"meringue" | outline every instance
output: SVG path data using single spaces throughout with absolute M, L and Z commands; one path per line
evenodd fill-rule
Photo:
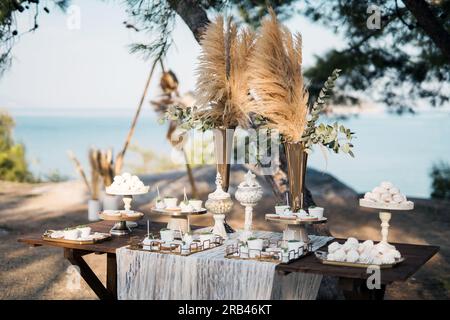
M 384 204 L 396 204 L 400 205 L 407 204 L 412 204 L 404 195 L 400 193 L 400 190 L 396 187 L 389 181 L 383 181 L 380 185 L 375 187 L 371 192 L 366 192 L 363 198 L 369 201 L 380 202 Z
M 357 262 L 359 258 L 359 253 L 355 250 L 351 250 L 347 253 L 346 257 L 346 261 L 352 263 Z
M 395 259 L 393 254 L 391 253 L 386 253 L 388 254 L 384 254 L 381 256 L 381 260 L 382 264 L 391 264 L 395 263 Z
M 335 260 L 333 261 L 341 261 L 341 262 L 346 260 L 346 252 L 342 249 L 340 249 L 334 252 L 334 258 Z
M 384 181 L 383 182 L 382 181 L 380 185 L 382 188 L 389 189 L 390 189 L 394 187 L 392 183 L 388 181 Z
M 331 243 L 328 247 L 328 253 L 333 253 L 342 248 L 342 245 L 337 242 L 335 242 Z
M 364 264 L 371 264 L 373 260 L 374 257 L 371 255 L 370 251 L 365 251 L 361 253 L 359 257 L 359 262 L 363 263 Z
M 136 176 L 126 172 L 119 176 L 115 176 L 113 182 L 110 186 L 106 188 L 107 193 L 117 194 L 115 193 L 122 194 L 126 194 L 143 193 L 148 192 L 148 187 L 146 187 L 142 181 Z
M 362 245 L 363 246 L 366 248 L 370 249 L 371 248 L 374 246 L 374 242 L 371 240 L 367 240 L 363 242 Z

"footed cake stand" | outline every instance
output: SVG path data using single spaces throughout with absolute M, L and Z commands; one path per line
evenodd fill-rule
M 274 214 L 269 214 L 264 217 L 268 221 L 286 225 L 286 228 L 283 233 L 283 238 L 285 238 L 285 235 L 292 233 L 293 235 L 292 239 L 283 239 L 284 240 L 299 240 L 305 243 L 305 244 L 309 243 L 308 233 L 306 229 L 307 225 L 322 224 L 327 223 L 327 218 L 324 217 L 320 219 L 302 220 L 298 218 L 294 219 L 286 219 L 278 217 Z
M 117 222 L 110 231 L 111 235 L 121 236 L 130 234 L 133 231 L 127 226 L 127 222 L 134 222 L 139 220 L 143 218 L 143 213 L 133 211 L 134 215 L 129 216 L 126 212 L 132 212 L 132 211 L 120 210 L 112 210 L 120 212 L 120 215 L 108 215 L 105 211 L 100 213 L 99 216 L 102 220 L 113 221 Z
M 376 202 L 364 199 L 360 199 L 359 203 L 361 207 L 363 207 L 384 210 L 379 212 L 379 217 L 381 221 L 381 234 L 382 238 L 381 242 L 389 245 L 388 241 L 389 227 L 389 222 L 391 218 L 391 211 L 395 210 L 398 211 L 408 211 L 414 209 L 414 203 L 410 201 L 400 204 L 386 203 Z
M 126 193 L 122 192 L 116 192 L 107 187 L 105 192 L 110 195 L 117 195 L 123 197 L 124 207 L 124 211 L 122 215 L 118 216 L 107 215 L 103 213 L 99 216 L 104 220 L 117 221 L 118 223 L 110 230 L 111 234 L 116 235 L 125 235 L 131 233 L 131 229 L 127 225 L 127 221 L 134 223 L 139 220 L 143 217 L 142 213 L 136 212 L 140 215 L 132 216 L 127 216 L 126 213 L 131 211 L 131 205 L 134 195 L 142 195 L 148 193 L 148 187 L 144 187 L 142 190 L 133 192 L 127 191 Z
M 154 207 L 150 210 L 154 213 L 165 215 L 170 217 L 167 228 L 173 230 L 181 230 L 183 233 L 190 232 L 191 228 L 190 227 L 190 216 L 195 216 L 202 215 L 207 213 L 207 209 L 202 209 L 197 211 L 187 212 L 183 212 L 180 210 L 176 210 L 158 209 Z

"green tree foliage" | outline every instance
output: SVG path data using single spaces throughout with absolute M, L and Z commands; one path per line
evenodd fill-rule
M 71 0 L 54 0 L 50 1 L 30 0 L 1 0 L 0 3 L 0 75 L 9 67 L 11 60 L 11 52 L 13 44 L 24 34 L 35 31 L 39 27 L 38 20 L 39 15 L 43 13 L 49 13 L 50 9 L 44 4 L 46 3 L 53 2 L 55 6 L 65 10 Z M 19 14 L 24 14 L 29 13 L 33 18 L 31 24 L 24 30 L 18 30 L 17 25 L 17 18 Z
M 347 94 L 352 91 L 366 94 L 399 112 L 413 111 L 418 100 L 436 106 L 449 101 L 450 62 L 448 56 L 444 55 L 437 42 L 433 40 L 418 21 L 417 17 L 399 0 L 373 0 L 369 1 L 351 0 L 344 1 L 332 0 L 307 1 L 301 13 L 314 22 L 319 23 L 332 30 L 346 41 L 345 48 L 340 50 L 333 49 L 321 56 L 316 57 L 316 64 L 306 71 L 306 76 L 312 80 L 311 90 L 316 94 L 333 69 L 338 68 L 342 69 L 339 86 L 341 94 L 335 97 L 340 102 L 354 103 L 358 101 L 357 96 Z M 445 29 L 448 40 L 450 36 L 450 0 L 426 1 L 436 23 Z M 367 10 L 374 5 L 380 10 L 380 28 L 371 29 L 367 28 L 367 20 L 375 11 Z
M 385 104 L 397 112 L 413 111 L 419 102 L 438 106 L 449 102 L 450 58 L 450 0 L 429 1 L 421 0 L 373 0 L 367 1 L 353 0 L 214 0 L 126 0 L 120 2 L 125 4 L 130 19 L 124 23 L 126 27 L 147 33 L 150 40 L 146 43 L 133 44 L 132 51 L 144 53 L 146 57 L 158 58 L 164 56 L 172 42 L 171 34 L 177 13 L 186 22 L 198 40 L 201 28 L 208 23 L 206 13 L 224 11 L 230 14 L 237 14 L 237 19 L 256 27 L 270 4 L 281 19 L 286 19 L 300 13 L 312 21 L 330 29 L 343 39 L 343 49 L 332 49 L 321 56 L 317 56 L 315 64 L 305 71 L 305 75 L 311 82 L 309 88 L 311 101 L 315 101 L 323 84 L 334 69 L 342 69 L 342 75 L 337 86 L 341 90 L 332 96 L 335 102 L 350 104 L 358 103 L 361 96 L 366 95 Z M 12 44 L 21 34 L 36 30 L 38 14 L 50 11 L 41 0 L 1 0 L 0 5 L 0 73 L 8 66 Z M 27 11 L 35 17 L 28 30 L 16 30 L 17 15 Z M 367 24 L 369 17 L 375 13 L 374 5 L 380 14 L 380 28 L 369 28 Z M 44 3 L 54 3 L 57 7 L 65 8 L 71 0 L 49 0 Z M 416 10 L 421 6 L 425 10 Z
M 440 162 L 433 165 L 430 173 L 432 180 L 432 190 L 431 197 L 437 199 L 443 199 L 450 200 L 450 165 L 444 162 Z
M 23 182 L 26 181 L 32 181 L 32 176 L 28 169 L 25 159 L 25 150 L 23 145 L 14 143 L 12 136 L 12 130 L 14 126 L 14 120 L 6 113 L 0 111 L 0 179 L 2 180 Z

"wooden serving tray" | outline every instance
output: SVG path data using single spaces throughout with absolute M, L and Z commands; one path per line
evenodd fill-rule
M 115 222 L 124 221 L 137 221 L 141 219 L 144 215 L 143 213 L 139 212 L 139 215 L 133 216 L 129 216 L 124 213 L 123 213 L 120 215 L 111 215 L 105 214 L 101 212 L 100 214 L 99 212 L 99 216 L 102 220 L 111 221 L 117 221 Z
M 315 254 L 316 257 L 322 264 L 327 265 L 339 266 L 344 267 L 348 267 L 363 268 L 368 269 L 366 268 L 372 267 L 370 268 L 378 267 L 382 269 L 392 268 L 406 260 L 404 257 L 399 258 L 401 259 L 396 259 L 396 262 L 392 264 L 385 264 L 377 265 L 373 264 L 353 263 L 349 262 L 333 261 L 327 260 L 326 257 L 327 253 L 326 252 L 316 251 Z
M 56 242 L 60 243 L 73 244 L 81 245 L 94 244 L 102 242 L 111 239 L 111 235 L 106 233 L 101 233 L 104 237 L 99 239 L 83 240 L 71 240 L 58 238 L 54 238 L 50 237 L 48 232 L 41 236 L 43 240 L 51 242 Z

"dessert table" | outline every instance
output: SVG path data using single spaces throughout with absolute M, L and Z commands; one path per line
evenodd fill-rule
M 381 275 L 381 288 L 377 290 L 368 290 L 364 281 L 370 276 L 364 269 L 326 265 L 321 264 L 312 254 L 289 264 L 278 264 L 275 269 L 282 277 L 292 273 L 309 273 L 332 276 L 339 278 L 339 283 L 346 299 L 383 299 L 386 286 L 394 282 L 404 282 L 415 273 L 430 259 L 439 251 L 439 247 L 435 246 L 406 244 L 394 244 L 406 259 L 404 262 L 392 269 L 382 270 Z M 41 233 L 32 234 L 19 239 L 18 241 L 32 246 L 50 246 L 62 248 L 66 259 L 72 264 L 78 266 L 82 277 L 100 299 L 117 299 L 117 273 L 116 250 L 128 245 L 131 237 L 136 236 L 143 238 L 146 234 L 146 226 L 141 222 L 138 227 L 133 230 L 133 234 L 119 237 L 114 236 L 111 240 L 90 245 L 82 245 L 43 241 Z M 83 258 L 83 256 L 91 253 L 98 254 L 106 254 L 107 273 L 106 286 L 101 282 Z M 93 231 L 100 232 L 109 232 L 114 223 L 108 221 L 102 221 L 89 224 Z M 158 232 L 166 224 L 151 222 L 150 227 L 150 232 Z M 336 241 L 345 241 L 340 239 Z

